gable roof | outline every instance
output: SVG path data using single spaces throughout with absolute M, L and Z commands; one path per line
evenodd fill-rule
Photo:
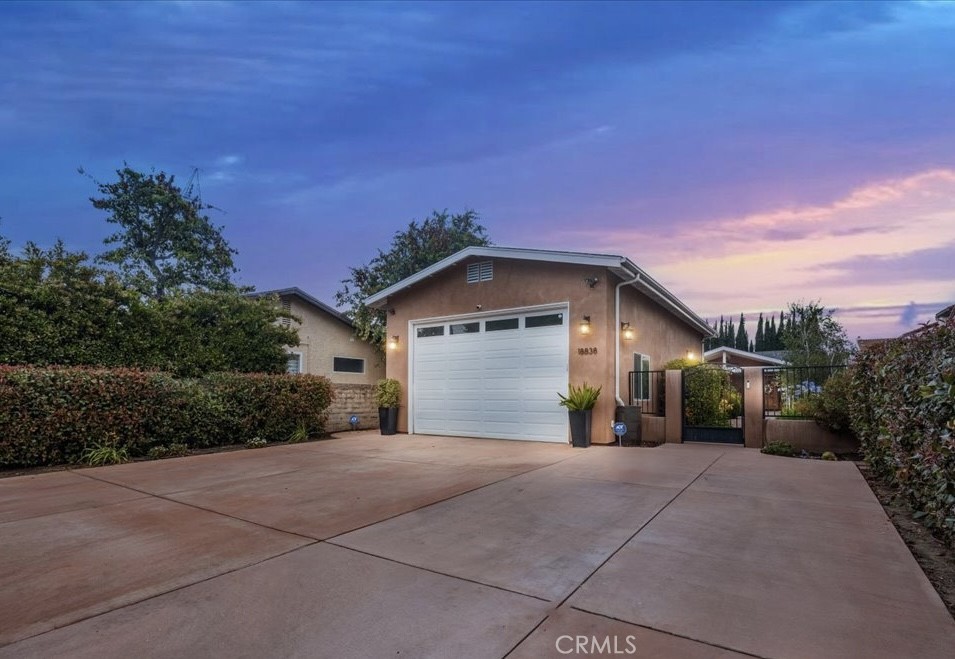
M 468 247 L 367 298 L 365 304 L 376 309 L 386 306 L 390 297 L 468 258 L 477 257 L 534 261 L 579 265 L 587 265 L 606 268 L 625 281 L 640 277 L 630 285 L 639 290 L 706 336 L 715 336 L 714 329 L 667 289 L 628 259 L 623 256 L 573 252 L 503 247 Z
M 288 288 L 262 291 L 257 291 L 246 294 L 249 297 L 263 297 L 273 295 L 280 297 L 296 297 L 302 301 L 313 306 L 340 321 L 344 323 L 351 328 L 355 328 L 350 319 L 335 309 L 297 287 L 292 287 Z
M 722 346 L 704 352 L 703 356 L 705 362 L 710 357 L 722 353 L 755 361 L 763 362 L 768 365 L 784 365 L 788 364 L 785 360 L 779 359 L 762 354 L 742 350 L 726 346 Z

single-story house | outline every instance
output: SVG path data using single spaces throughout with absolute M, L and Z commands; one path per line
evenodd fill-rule
M 703 352 L 703 360 L 708 363 L 741 367 L 758 366 L 768 367 L 773 366 L 783 366 L 787 364 L 785 360 L 764 354 L 742 350 L 726 346 L 722 346 Z
M 384 375 L 384 363 L 379 353 L 369 344 L 355 337 L 354 327 L 350 320 L 333 308 L 297 287 L 251 293 L 251 297 L 277 296 L 284 310 L 301 319 L 301 323 L 290 319 L 279 321 L 298 330 L 300 341 L 299 346 L 289 347 L 288 373 L 322 375 L 339 384 L 373 384 Z
M 366 299 L 368 306 L 387 310 L 387 376 L 401 381 L 404 399 L 399 414 L 399 430 L 411 433 L 566 442 L 568 438 L 567 410 L 559 405 L 558 392 L 567 393 L 568 383 L 602 386 L 602 393 L 593 414 L 593 442 L 611 443 L 615 407 L 626 403 L 629 371 L 660 369 L 670 359 L 702 354 L 702 341 L 714 333 L 704 319 L 627 258 L 621 256 L 497 247 L 468 247 Z

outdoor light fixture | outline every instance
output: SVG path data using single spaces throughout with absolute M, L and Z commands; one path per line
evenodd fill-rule
M 629 322 L 622 322 L 621 324 L 622 336 L 624 340 L 628 341 L 633 340 L 635 334 Z
M 387 345 L 388 349 L 393 350 L 397 350 L 399 343 L 399 335 L 393 335 L 388 341 Z
M 695 353 L 692 351 L 687 351 L 686 356 L 687 360 L 692 361 L 696 360 L 695 359 Z
M 591 320 L 589 315 L 584 315 L 579 327 L 581 335 L 589 335 L 591 331 Z

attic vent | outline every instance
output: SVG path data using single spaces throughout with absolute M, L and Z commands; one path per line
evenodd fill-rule
M 287 314 L 291 314 L 291 304 L 290 300 L 286 299 L 281 301 L 282 311 Z M 290 327 L 291 319 L 287 317 L 283 317 L 280 321 L 281 325 L 285 327 Z
M 490 260 L 485 262 L 468 264 L 467 273 L 467 284 L 493 280 L 493 264 Z

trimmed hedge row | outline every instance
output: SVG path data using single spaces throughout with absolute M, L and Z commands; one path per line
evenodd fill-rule
M 168 374 L 128 369 L 112 369 L 49 367 L 45 368 L 0 366 L 0 467 L 36 466 L 78 462 L 85 447 L 108 442 L 127 449 L 132 456 L 145 455 L 152 446 L 180 443 L 195 448 L 242 443 L 256 436 L 269 441 L 285 441 L 298 426 L 303 426 L 312 434 L 322 434 L 333 394 L 331 384 L 325 377 L 302 375 L 238 374 L 213 374 L 200 379 L 177 379 Z
M 862 351 L 851 369 L 851 385 L 848 389 L 850 415 L 853 429 L 861 442 L 861 449 L 869 466 L 877 476 L 897 486 L 912 505 L 918 518 L 951 546 L 955 547 L 955 318 L 946 323 L 925 329 L 912 336 L 899 339 Z

